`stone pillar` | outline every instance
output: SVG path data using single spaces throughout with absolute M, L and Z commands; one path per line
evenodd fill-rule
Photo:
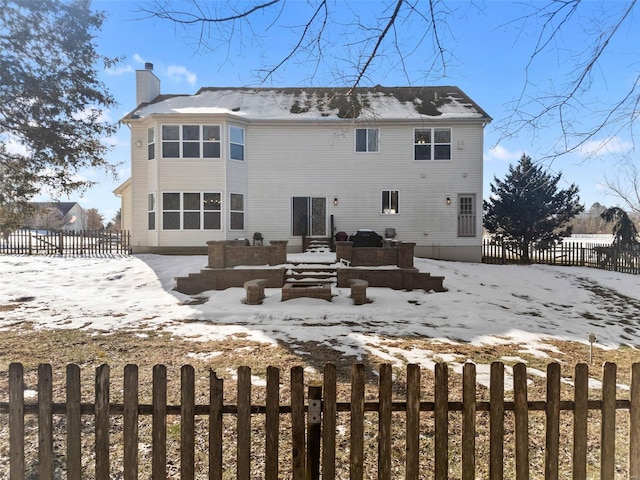
M 401 243 L 398 247 L 398 266 L 401 268 L 414 268 L 414 251 L 415 243 Z
M 353 242 L 349 241 L 336 241 L 336 259 L 338 262 L 342 259 L 347 261 L 351 263 L 352 261 L 352 254 Z
M 287 247 L 288 241 L 284 240 L 279 240 L 275 241 L 270 241 L 270 254 L 269 265 L 279 265 L 287 263 Z
M 208 263 L 207 267 L 216 269 L 225 268 L 225 241 L 207 241 L 208 251 Z

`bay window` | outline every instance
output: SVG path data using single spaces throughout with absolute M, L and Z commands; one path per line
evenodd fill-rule
M 245 132 L 244 128 L 231 126 L 229 128 L 229 158 L 233 160 L 237 160 L 244 161 Z
M 244 195 L 231 193 L 230 196 L 230 205 L 229 209 L 230 213 L 230 230 L 244 230 Z
M 162 158 L 221 158 L 221 137 L 220 132 L 222 128 L 218 125 L 162 125 Z
M 221 193 L 186 192 L 163 192 L 162 218 L 163 222 L 162 228 L 165 230 L 217 230 L 221 229 Z

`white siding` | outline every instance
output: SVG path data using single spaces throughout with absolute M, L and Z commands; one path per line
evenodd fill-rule
M 336 230 L 351 233 L 360 228 L 371 228 L 383 235 L 386 228 L 395 228 L 398 240 L 416 243 L 416 252 L 435 257 L 479 260 L 481 230 L 483 126 L 480 121 L 383 122 L 358 125 L 349 120 L 339 121 L 276 122 L 258 121 L 242 124 L 219 116 L 175 117 L 161 119 L 165 124 L 222 124 L 221 159 L 160 159 L 160 128 L 156 128 L 157 160 L 147 161 L 146 136 L 148 121 L 143 125 L 132 122 L 132 145 L 139 139 L 145 140 L 142 148 L 132 147 L 132 240 L 134 246 L 205 246 L 207 240 L 248 237 L 258 230 L 267 240 L 289 240 L 290 245 L 300 245 L 301 237 L 291 237 L 291 201 L 294 196 L 326 198 L 328 235 L 329 217 L 333 214 Z M 162 192 L 220 192 L 222 196 L 222 231 L 162 230 Z M 451 160 L 435 161 L 414 161 L 413 129 L 434 126 L 452 128 Z M 457 237 L 458 194 L 474 194 L 476 199 L 476 237 Z M 379 152 L 355 153 L 355 126 L 379 128 Z M 228 160 L 228 124 L 245 126 L 245 161 Z M 245 231 L 229 231 L 229 193 L 245 194 Z M 387 216 L 381 212 L 381 194 L 383 190 L 399 190 L 399 214 Z M 147 231 L 147 193 L 156 193 L 156 231 Z
M 457 193 L 475 193 L 479 202 L 482 197 L 482 128 L 481 124 L 447 125 L 452 127 L 452 159 L 448 161 L 413 161 L 413 124 L 377 124 L 380 131 L 380 148 L 378 153 L 354 153 L 354 127 L 316 124 L 302 125 L 288 125 L 284 128 L 274 128 L 267 125 L 251 125 L 247 132 L 247 142 L 252 156 L 248 172 L 250 197 L 248 219 L 251 230 L 260 230 L 267 239 L 290 239 L 291 223 L 291 196 L 327 197 L 327 215 L 334 215 L 336 229 L 351 233 L 360 228 L 372 228 L 382 234 L 387 227 L 395 227 L 398 240 L 424 245 L 466 245 L 479 244 L 479 238 L 457 238 Z M 399 215 L 385 215 L 381 213 L 381 190 L 399 190 Z M 453 199 L 451 205 L 446 204 L 446 197 Z M 338 198 L 338 205 L 334 207 L 333 198 Z

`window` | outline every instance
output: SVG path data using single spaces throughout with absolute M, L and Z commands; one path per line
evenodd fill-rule
M 476 226 L 475 203 L 475 195 L 470 195 L 464 194 L 458 196 L 458 237 L 476 237 Z
M 171 125 L 162 125 L 162 154 L 163 158 L 179 158 L 180 154 L 180 149 L 179 134 L 180 130 L 179 126 Z
M 201 224 L 200 193 L 183 193 L 183 229 L 188 230 L 199 230 Z
M 229 151 L 230 159 L 235 160 L 239 160 L 244 161 L 244 140 L 245 132 L 244 128 L 231 126 L 229 128 Z
M 399 192 L 396 190 L 383 190 L 382 193 L 382 203 L 381 214 L 399 214 Z
M 221 193 L 214 193 L 187 192 L 183 193 L 163 193 L 163 229 L 168 230 L 217 230 L 221 229 Z
M 151 192 L 148 196 L 148 230 L 156 230 L 155 221 L 155 194 Z
M 244 230 L 244 195 L 240 194 L 235 194 L 231 193 L 230 196 L 230 230 Z
M 356 152 L 378 152 L 378 137 L 379 139 L 378 129 L 372 128 L 364 128 L 360 129 L 356 129 L 355 142 L 356 140 Z
M 221 230 L 221 197 L 220 193 L 203 193 L 203 206 L 204 210 L 203 214 L 204 226 L 205 230 Z
M 162 212 L 163 223 L 162 228 L 165 230 L 179 230 L 181 226 L 180 217 L 181 197 L 181 193 L 163 193 L 163 214 Z
M 221 158 L 221 136 L 220 132 L 221 128 L 219 125 L 203 125 L 202 130 L 203 134 L 202 138 L 203 154 L 203 158 Z
M 427 129 L 414 129 L 414 160 L 451 160 L 451 128 L 429 128 Z
M 165 158 L 220 158 L 221 154 L 220 143 L 221 142 L 220 133 L 221 129 L 219 125 L 162 125 L 162 156 Z
M 148 128 L 148 160 L 152 160 L 155 159 L 155 127 L 152 127 Z

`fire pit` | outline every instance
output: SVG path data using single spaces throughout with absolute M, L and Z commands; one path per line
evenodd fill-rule
M 282 288 L 282 301 L 289 300 L 295 298 L 316 298 L 331 301 L 332 297 L 331 285 L 327 283 L 325 284 L 318 284 L 314 285 L 304 284 L 287 283 Z

